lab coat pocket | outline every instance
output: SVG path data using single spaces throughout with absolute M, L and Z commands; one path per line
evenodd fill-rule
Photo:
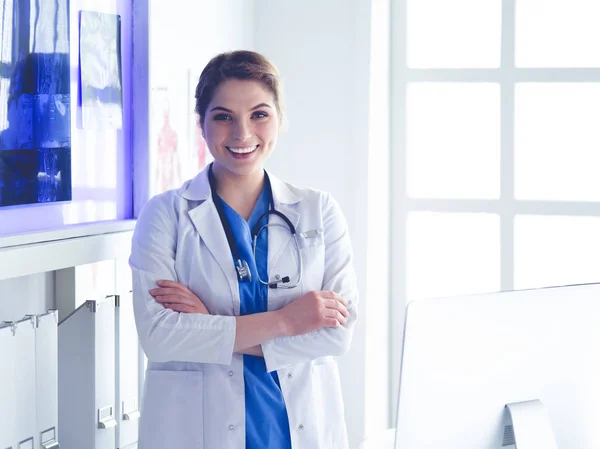
M 312 291 L 321 291 L 323 286 L 325 253 L 325 246 L 321 244 L 301 248 L 300 251 L 303 263 L 302 295 Z
M 317 364 L 313 366 L 313 381 L 315 398 L 316 410 L 318 416 L 320 449 L 347 449 L 348 445 L 341 385 L 337 363 L 333 360 L 328 360 L 321 364 Z
M 203 371 L 178 371 L 148 370 L 146 374 L 145 386 L 141 412 L 139 432 L 139 449 L 204 449 L 203 383 Z
M 298 244 L 300 248 L 304 248 L 316 246 L 324 245 L 324 237 L 323 228 L 318 228 L 320 229 L 316 229 L 302 232 L 298 230 Z

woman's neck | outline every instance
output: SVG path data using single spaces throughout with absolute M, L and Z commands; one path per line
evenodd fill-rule
M 216 182 L 217 192 L 222 199 L 245 219 L 248 219 L 256 203 L 264 184 L 264 170 L 259 170 L 247 175 L 237 175 L 215 164 L 213 170 Z

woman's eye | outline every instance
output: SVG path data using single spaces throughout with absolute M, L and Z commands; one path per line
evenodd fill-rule
M 258 119 L 267 118 L 268 116 L 268 114 L 266 112 L 258 111 L 256 112 L 254 112 L 252 116 L 254 118 L 260 118 Z
M 231 119 L 231 117 L 229 115 L 225 114 L 218 114 L 213 117 L 214 120 L 223 121 L 230 121 Z

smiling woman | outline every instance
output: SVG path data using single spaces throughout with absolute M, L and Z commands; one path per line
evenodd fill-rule
M 262 178 L 262 166 L 275 147 L 279 131 L 279 117 L 273 94 L 259 81 L 230 79 L 221 83 L 215 91 L 212 99 L 208 105 L 206 114 L 200 122 L 207 145 L 215 160 L 214 168 L 217 176 L 244 175 Z
M 282 93 L 278 72 L 273 64 L 261 55 L 253 52 L 240 51 L 217 56 L 207 65 L 200 78 L 196 91 L 196 112 L 200 117 L 200 125 L 209 150 L 215 159 L 215 167 L 216 176 L 226 177 L 231 174 L 248 175 L 255 173 L 262 179 L 262 166 L 275 147 L 283 115 L 281 104 Z
M 140 447 L 180 449 L 233 447 L 251 449 L 348 448 L 338 368 L 334 358 L 348 351 L 356 319 L 357 287 L 346 221 L 336 201 L 328 193 L 289 185 L 265 170 L 263 165 L 276 146 L 283 115 L 279 76 L 273 64 L 255 52 L 239 51 L 216 56 L 202 72 L 196 91 L 196 108 L 201 129 L 215 162 L 181 187 L 154 197 L 142 209 L 134 233 L 130 263 L 133 274 L 134 309 L 140 341 L 149 360 L 140 424 Z

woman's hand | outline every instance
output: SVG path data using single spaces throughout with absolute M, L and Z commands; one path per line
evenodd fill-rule
M 158 280 L 157 284 L 159 288 L 151 289 L 149 292 L 155 299 L 165 307 L 178 312 L 189 313 L 198 313 L 209 314 L 208 310 L 199 298 L 185 286 L 178 282 L 167 280 Z
M 290 303 L 278 311 L 278 312 L 284 323 L 286 335 L 292 336 L 304 334 L 325 327 L 337 328 L 344 325 L 349 314 L 347 309 L 348 303 L 341 296 L 334 292 L 330 291 L 313 291 L 304 295 Z

